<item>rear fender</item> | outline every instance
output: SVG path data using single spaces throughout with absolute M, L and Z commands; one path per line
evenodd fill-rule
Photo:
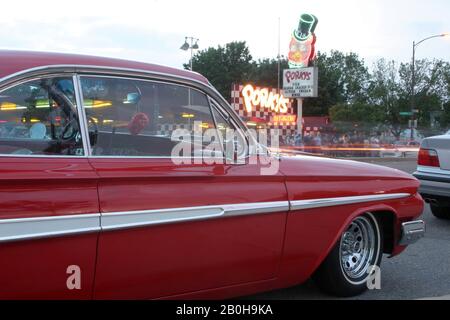
M 393 214 L 396 221 L 399 220 L 397 210 L 392 206 L 385 204 L 377 204 L 361 207 L 357 205 L 353 205 L 331 208 L 312 209 L 290 212 L 288 218 L 288 224 L 286 230 L 284 249 L 280 267 L 279 278 L 282 286 L 291 286 L 304 282 L 315 272 L 331 251 L 339 240 L 342 234 L 351 222 L 357 217 L 366 213 L 386 213 Z M 397 241 L 399 234 L 395 229 L 394 241 Z

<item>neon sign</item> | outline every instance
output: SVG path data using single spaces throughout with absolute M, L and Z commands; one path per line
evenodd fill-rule
M 272 120 L 272 122 L 276 124 L 283 123 L 295 123 L 297 122 L 297 118 L 296 115 L 275 115 Z
M 301 68 L 305 68 L 310 67 L 316 56 L 315 46 L 316 40 L 316 36 L 314 32 L 318 23 L 318 19 L 314 15 L 308 14 L 302 14 L 300 18 L 299 28 L 293 31 L 292 38 L 290 43 L 288 59 L 290 69 Z
M 287 84 L 290 84 L 291 82 L 296 80 L 309 81 L 313 78 L 313 72 L 309 70 L 306 70 L 290 71 L 289 70 L 284 74 Z
M 288 109 L 289 99 L 285 98 L 282 94 L 270 92 L 272 91 L 267 88 L 260 89 L 256 89 L 251 85 L 246 85 L 242 90 L 242 95 L 244 99 L 244 104 L 247 112 L 252 112 L 252 110 L 259 108 L 265 108 L 269 109 L 274 112 L 281 113 L 287 113 Z

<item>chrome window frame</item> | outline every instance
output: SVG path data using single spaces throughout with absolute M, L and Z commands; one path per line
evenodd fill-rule
M 243 142 L 247 144 L 245 150 L 244 149 L 245 154 L 241 155 L 237 155 L 243 159 L 247 159 L 250 155 L 249 144 L 249 137 L 246 136 L 235 122 L 228 112 L 221 107 L 212 97 L 208 97 L 208 99 L 215 124 L 216 130 L 219 132 L 218 127 L 216 119 L 213 110 L 216 110 L 226 121 L 230 122 L 233 127 L 233 130 L 237 130 L 237 131 Z M 226 157 L 226 150 L 224 149 L 225 145 L 223 138 L 220 133 L 219 134 L 219 138 L 221 141 L 223 156 L 225 163 L 229 163 L 230 160 L 232 161 L 231 164 L 238 165 L 246 164 L 244 163 L 234 162 L 234 159 L 228 159 Z
M 78 111 L 79 113 L 80 129 L 82 137 L 84 152 L 87 157 L 90 157 L 92 154 L 92 149 L 90 145 L 90 141 L 88 128 L 88 124 L 84 106 L 84 100 L 82 94 L 80 76 L 74 73 L 73 79 L 75 90 L 75 94 Z
M 86 115 L 82 96 L 81 77 L 86 76 L 99 77 L 101 76 L 135 80 L 156 82 L 168 84 L 172 84 L 185 86 L 191 89 L 195 89 L 205 94 L 208 100 L 211 99 L 224 111 L 230 116 L 230 120 L 236 125 L 236 128 L 247 141 L 248 137 L 245 133 L 248 129 L 240 118 L 230 105 L 220 94 L 217 90 L 208 83 L 198 80 L 169 73 L 163 73 L 137 69 L 88 65 L 50 65 L 27 69 L 0 79 L 0 91 L 7 87 L 16 85 L 22 82 L 26 82 L 34 78 L 39 78 L 59 76 L 66 76 L 76 78 L 75 88 L 77 103 L 84 111 L 79 115 L 84 151 L 84 156 L 34 155 L 0 155 L 0 157 L 44 158 L 50 158 L 79 159 L 83 158 L 104 159 L 171 159 L 171 157 L 163 156 L 145 156 L 139 157 L 117 156 L 93 156 L 91 150 Z M 179 157 L 182 159 L 197 159 L 190 157 Z M 247 153 L 246 157 L 250 157 L 250 153 Z
M 156 84 L 171 85 L 177 86 L 191 90 L 196 91 L 204 96 L 208 104 L 206 107 L 210 110 L 211 118 L 217 131 L 217 123 L 216 123 L 210 102 L 210 98 L 207 93 L 203 91 L 185 84 L 180 84 L 166 81 L 149 79 L 144 79 L 140 77 L 135 77 L 115 75 L 114 76 L 106 75 L 100 75 L 89 73 L 86 74 L 77 74 L 79 92 L 82 106 L 86 133 L 87 137 L 89 137 L 88 120 L 87 122 L 86 110 L 84 106 L 84 100 L 82 88 L 81 84 L 82 78 L 94 78 L 117 79 L 135 81 L 139 81 Z M 90 146 L 90 139 L 88 139 L 89 157 L 95 159 L 99 158 L 104 159 L 118 158 L 123 159 L 172 159 L 175 157 L 165 156 L 124 156 L 108 155 L 100 156 L 92 154 L 92 146 Z M 176 157 L 176 159 L 204 159 L 201 157 Z M 224 153 L 223 147 L 222 149 L 223 153 Z

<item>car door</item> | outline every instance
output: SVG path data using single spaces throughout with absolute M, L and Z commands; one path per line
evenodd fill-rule
M 78 115 L 72 75 L 58 76 L 54 75 L 24 80 L 0 90 L 0 299 L 88 299 L 92 297 L 92 288 L 94 275 L 97 239 L 100 223 L 96 175 L 89 163 L 84 150 Z
M 267 280 L 275 278 L 281 253 L 288 202 L 283 177 L 279 175 L 261 176 L 258 165 L 228 164 L 223 161 L 222 143 L 217 136 L 209 139 L 217 148 L 208 149 L 201 137 L 207 130 L 217 132 L 207 96 L 203 92 L 185 85 L 143 80 L 94 76 L 81 76 L 81 82 L 92 145 L 91 163 L 99 176 L 99 193 L 103 232 L 100 236 L 95 291 L 95 298 L 156 298 L 240 284 Z M 172 139 L 176 130 L 189 134 L 176 141 Z M 219 161 L 211 161 L 219 148 Z M 187 149 L 187 154 L 178 153 Z

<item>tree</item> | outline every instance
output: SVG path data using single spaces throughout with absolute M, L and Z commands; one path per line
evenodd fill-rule
M 231 93 L 231 85 L 234 83 L 242 83 L 248 81 L 250 73 L 252 69 L 252 57 L 245 42 L 232 42 L 225 45 L 225 47 L 219 46 L 216 48 L 211 48 L 201 51 L 194 55 L 193 60 L 193 67 L 194 71 L 198 72 L 205 76 L 218 91 L 222 94 L 225 99 L 229 100 Z M 185 69 L 189 69 L 189 64 L 184 64 Z
M 319 52 L 316 61 L 316 65 L 319 69 L 319 98 L 310 99 L 304 100 L 304 111 L 305 115 L 328 115 L 331 107 L 339 104 L 348 103 L 362 103 L 366 101 L 367 97 L 366 93 L 369 79 L 369 73 L 363 59 L 360 59 L 358 55 L 354 53 L 347 54 L 337 51 L 331 51 L 330 55 Z
M 444 91 L 442 101 L 442 110 L 441 114 L 439 118 L 440 127 L 446 131 L 450 130 L 450 63 L 446 62 L 443 66 L 442 74 L 443 86 Z
M 337 105 L 329 109 L 331 118 L 335 121 L 346 121 L 356 123 L 360 123 L 362 122 L 370 124 L 378 124 L 384 120 L 384 115 L 383 110 L 377 106 L 369 104 L 361 103 L 357 103 L 353 104 L 345 104 Z
M 368 128 L 383 127 L 390 130 L 397 139 L 406 128 L 411 117 L 400 113 L 411 113 L 411 63 L 400 64 L 382 59 L 376 62 L 370 73 L 362 58 L 356 54 L 332 51 L 328 53 L 319 52 L 315 63 L 319 70 L 319 98 L 305 99 L 303 106 L 305 116 L 330 115 L 333 121 L 354 123 L 358 122 Z M 278 87 L 278 80 L 282 86 L 282 73 L 289 65 L 284 58 L 280 63 L 280 74 L 278 74 L 278 59 L 261 59 L 254 62 L 245 42 L 230 42 L 223 47 L 211 48 L 198 52 L 193 58 L 194 70 L 205 75 L 225 98 L 229 100 L 232 84 L 249 82 L 258 86 Z M 439 60 L 419 60 L 416 64 L 416 74 L 415 97 L 419 128 L 429 128 L 432 120 L 438 121 L 443 128 L 450 126 L 450 63 Z
M 433 114 L 434 116 L 441 113 L 443 104 L 448 100 L 447 95 L 447 86 L 445 74 L 448 63 L 441 60 L 435 60 L 431 61 L 427 60 L 418 60 L 416 64 L 415 99 L 415 105 L 417 110 L 419 111 L 417 115 L 419 127 L 426 128 L 427 131 L 430 126 Z M 399 70 L 400 80 L 400 84 L 403 88 L 403 90 L 409 97 L 411 100 L 411 87 L 412 71 L 411 64 L 401 64 Z
M 303 103 L 304 116 L 327 115 L 329 112 L 329 108 L 335 105 L 340 104 L 345 102 L 342 94 L 343 90 L 342 83 L 340 80 L 340 72 L 332 67 L 330 58 L 324 53 L 319 52 L 316 61 L 316 65 L 319 69 L 319 79 L 318 98 L 309 99 L 305 99 Z
M 440 123 L 442 128 L 445 128 L 445 130 L 450 130 L 450 101 L 443 105 L 443 112 L 440 118 Z
M 369 103 L 377 107 L 383 112 L 384 116 L 383 122 L 388 126 L 394 136 L 399 139 L 402 132 L 407 125 L 408 118 L 401 116 L 400 112 L 410 112 L 409 95 L 407 89 L 400 84 L 398 73 L 398 67 L 395 61 L 387 61 L 384 59 L 380 59 L 375 63 L 372 74 L 368 90 Z
M 251 82 L 256 85 L 261 86 L 276 88 L 278 88 L 278 78 L 280 81 L 280 88 L 283 84 L 283 70 L 289 68 L 287 59 L 280 59 L 280 72 L 278 76 L 278 60 L 274 59 L 263 59 L 257 61 L 252 64 L 252 70 L 249 77 Z

